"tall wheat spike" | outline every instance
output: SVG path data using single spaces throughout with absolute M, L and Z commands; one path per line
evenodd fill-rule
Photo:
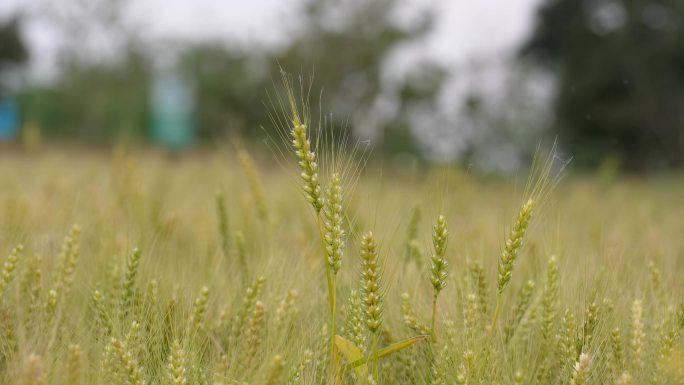
M 435 320 L 437 301 L 440 292 L 446 287 L 448 262 L 445 259 L 448 233 L 446 220 L 444 216 L 440 215 L 433 229 L 433 241 L 434 253 L 432 258 L 431 281 L 433 288 L 432 316 L 431 319 L 431 330 L 434 338 L 435 333 Z
M 170 385 L 186 385 L 188 384 L 185 353 L 179 340 L 175 339 L 171 347 L 171 352 L 169 355 L 166 368 L 167 370 L 167 375 Z
M 10 254 L 7 258 L 3 266 L 2 271 L 0 277 L 0 301 L 7 287 L 14 277 L 14 272 L 16 268 L 18 259 L 23 251 L 23 246 L 19 245 L 12 250 Z
M 135 248 L 131 254 L 127 262 L 127 266 L 123 281 L 120 306 L 120 312 L 122 319 L 126 319 L 132 309 L 136 289 L 135 288 L 136 280 L 138 273 L 138 267 L 140 262 L 141 254 L 140 249 Z
M 558 289 L 558 266 L 556 257 L 552 256 L 548 261 L 546 282 L 545 284 L 542 303 L 543 305 L 543 310 L 542 335 L 547 342 L 551 338 L 555 325 L 556 320 Z
M 632 304 L 631 312 L 632 320 L 632 337 L 630 343 L 633 367 L 637 370 L 642 369 L 644 365 L 643 356 L 643 345 L 645 338 L 642 301 L 640 299 L 636 299 Z
M 361 291 L 363 308 L 366 325 L 372 336 L 372 347 L 371 353 L 373 358 L 374 380 L 378 381 L 377 347 L 378 331 L 381 327 L 382 321 L 383 307 L 382 294 L 380 290 L 380 267 L 378 254 L 374 236 L 372 232 L 368 232 L 362 237 L 361 248 Z

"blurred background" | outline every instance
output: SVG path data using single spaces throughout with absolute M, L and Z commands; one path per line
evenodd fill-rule
M 358 140 L 371 140 L 376 155 L 396 161 L 453 162 L 484 171 L 510 171 L 528 162 L 538 145 L 556 142 L 564 156 L 573 157 L 574 168 L 608 167 L 628 172 L 680 170 L 684 164 L 684 0 L 244 0 L 1 0 L 0 5 L 0 151 L 36 151 L 43 146 L 73 144 L 101 149 L 125 141 L 177 152 L 190 149 L 210 151 L 219 143 L 235 141 L 260 143 L 273 127 L 269 118 L 269 96 L 281 85 L 279 69 L 313 78 L 311 102 L 340 127 L 346 125 Z

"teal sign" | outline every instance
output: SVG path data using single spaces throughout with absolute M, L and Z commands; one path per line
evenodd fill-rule
M 13 138 L 17 135 L 19 121 L 17 104 L 11 100 L 5 99 L 0 99 L 0 140 L 8 140 Z
M 152 123 L 152 138 L 155 142 L 172 149 L 178 150 L 188 146 L 192 142 L 194 134 L 193 116 L 194 100 L 190 84 L 176 72 L 163 72 L 156 76 L 153 81 L 151 93 Z

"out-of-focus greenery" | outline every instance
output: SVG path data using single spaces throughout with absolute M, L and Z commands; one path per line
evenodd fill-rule
M 196 101 L 193 119 L 199 141 L 232 136 L 263 139 L 262 127 L 270 128 L 268 90 L 278 93 L 281 68 L 292 74 L 302 74 L 311 94 L 313 115 L 331 119 L 334 126 L 350 125 L 358 139 L 372 139 L 378 153 L 423 153 L 433 159 L 460 159 L 465 163 L 510 170 L 544 139 L 558 137 L 559 147 L 583 166 L 606 164 L 617 169 L 640 170 L 684 166 L 684 43 L 684 3 L 676 0 L 589 0 L 583 1 L 557 0 L 541 2 L 535 29 L 520 51 L 525 59 L 521 68 L 508 61 L 501 68 L 510 80 L 496 88 L 486 84 L 500 72 L 480 81 L 465 68 L 446 68 L 428 60 L 413 65 L 407 74 L 393 75 L 389 64 L 406 44 L 421 43 L 432 30 L 435 15 L 427 11 L 406 24 L 396 17 L 401 0 L 303 1 L 281 46 L 268 48 L 257 45 L 241 46 L 223 41 L 164 41 L 145 36 L 123 20 L 128 1 L 89 0 L 61 2 L 55 15 L 67 32 L 67 44 L 60 48 L 58 74 L 51 84 L 24 82 L 12 71 L 5 71 L 26 59 L 17 21 L 7 22 L 0 30 L 0 76 L 16 90 L 23 123 L 45 136 L 83 140 L 93 143 L 108 143 L 119 137 L 146 140 L 151 124 L 150 89 L 156 74 L 175 67 L 191 83 Z M 99 42 L 86 39 L 89 24 L 112 35 L 116 53 L 112 58 L 91 48 Z M 554 80 L 553 114 L 546 115 L 547 91 L 536 95 L 538 68 L 548 69 Z M 451 108 L 442 102 L 452 96 Z
M 398 4 L 396 0 L 377 1 L 352 1 L 341 4 L 333 1 L 310 1 L 305 3 L 291 42 L 281 49 L 267 49 L 259 47 L 234 47 L 221 42 L 177 43 L 172 46 L 178 54 L 174 60 L 186 78 L 191 82 L 196 100 L 195 118 L 198 138 L 205 139 L 221 136 L 264 136 L 259 127 L 269 125 L 269 99 L 267 91 L 276 88 L 281 68 L 305 77 L 314 76 L 312 93 L 317 94 L 322 88 L 324 104 L 312 103 L 312 108 L 335 112 L 333 123 L 337 126 L 349 124 L 360 130 L 384 137 L 385 150 L 415 152 L 414 142 L 409 131 L 407 111 L 411 105 L 431 103 L 440 89 L 446 71 L 434 64 L 426 63 L 413 71 L 408 80 L 390 84 L 383 80 L 382 73 L 386 58 L 400 45 L 421 37 L 430 30 L 432 18 L 428 13 L 411 26 L 399 25 L 392 16 Z M 57 81 L 49 87 L 31 87 L 20 93 L 25 119 L 39 122 L 45 135 L 86 139 L 97 142 L 108 141 L 123 133 L 130 137 L 145 138 L 149 124 L 149 89 L 155 70 L 155 59 L 164 49 L 164 43 L 156 43 L 153 50 L 144 50 L 138 41 L 131 41 L 122 58 L 104 65 L 79 59 L 78 55 L 69 56 Z M 396 111 L 379 122 L 377 109 L 381 99 L 397 105 Z
M 2 78 L 3 72 L 7 70 L 10 66 L 20 64 L 26 61 L 28 57 L 27 51 L 19 32 L 20 19 L 14 18 L 7 21 L 0 21 L 0 96 L 2 96 L 3 88 Z
M 626 168 L 639 169 L 658 167 L 684 167 L 684 115 L 681 110 L 684 103 L 684 2 L 677 0 L 584 0 L 553 0 L 544 2 L 538 13 L 536 29 L 523 49 L 523 54 L 552 70 L 558 81 L 555 103 L 556 127 L 560 140 L 575 157 L 577 164 L 596 165 L 608 156 L 615 156 Z
M 25 120 L 37 123 L 47 136 L 76 138 L 95 143 L 101 143 L 122 136 L 130 137 L 143 136 L 148 126 L 149 81 L 151 77 L 151 70 L 143 57 L 131 56 L 123 65 L 101 66 L 80 66 L 76 64 L 66 70 L 57 83 L 51 86 L 43 86 L 32 88 L 20 93 L 19 99 L 22 106 Z

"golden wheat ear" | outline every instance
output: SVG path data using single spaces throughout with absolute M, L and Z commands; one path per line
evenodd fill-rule
M 490 328 L 492 337 L 497 323 L 504 291 L 511 280 L 518 255 L 523 245 L 524 240 L 533 215 L 533 211 L 539 210 L 546 202 L 550 194 L 560 181 L 563 175 L 564 170 L 569 161 L 562 161 L 558 156 L 555 144 L 548 153 L 544 154 L 538 149 L 535 155 L 524 192 L 525 200 L 520 209 L 505 241 L 500 256 L 498 266 L 496 302 Z

